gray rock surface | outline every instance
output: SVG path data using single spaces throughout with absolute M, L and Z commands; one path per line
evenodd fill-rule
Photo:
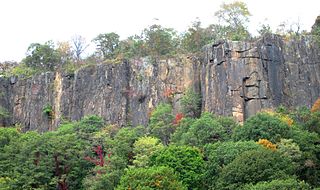
M 201 59 L 183 57 L 159 61 L 144 59 L 137 59 L 117 64 L 108 63 L 89 66 L 83 68 L 74 73 L 52 72 L 43 73 L 29 79 L 7 78 L 0 77 L 0 106 L 4 107 L 11 113 L 9 118 L 0 118 L 0 125 L 8 126 L 21 123 L 25 130 L 32 130 L 45 131 L 54 129 L 64 120 L 78 120 L 86 115 L 95 114 L 103 117 L 106 122 L 117 124 L 121 126 L 130 124 L 134 126 L 147 124 L 150 114 L 156 105 L 162 102 L 168 102 L 173 104 L 175 113 L 179 112 L 179 101 L 186 89 L 191 87 L 202 95 L 202 111 L 209 111 L 221 115 L 232 116 L 241 123 L 246 118 L 265 108 L 273 108 L 280 105 L 292 107 L 299 106 L 311 106 L 320 95 L 320 51 L 318 46 L 313 44 L 309 38 L 304 38 L 286 41 L 275 35 L 269 35 L 252 42 L 238 42 L 222 41 L 205 47 Z M 42 112 L 45 105 L 52 105 L 52 119 Z
M 201 76 L 201 81 L 203 101 L 203 110 L 216 113 L 222 115 L 231 115 L 241 122 L 248 117 L 263 109 L 276 107 L 282 105 L 289 107 L 306 106 L 310 107 L 320 95 L 320 51 L 318 45 L 312 43 L 310 37 L 302 37 L 298 39 L 284 40 L 280 37 L 276 35 L 267 35 L 253 42 L 237 42 L 223 41 L 207 46 Z

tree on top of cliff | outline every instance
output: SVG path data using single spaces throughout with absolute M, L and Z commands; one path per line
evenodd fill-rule
M 54 44 L 52 41 L 48 41 L 43 44 L 37 43 L 33 43 L 29 46 L 27 51 L 27 55 L 23 62 L 28 66 L 31 67 L 43 68 L 46 69 L 53 70 L 60 61 L 60 57 L 59 53 L 55 48 Z
M 215 13 L 221 24 L 225 26 L 221 28 L 221 32 L 225 33 L 225 34 L 228 39 L 235 40 L 243 40 L 249 37 L 250 34 L 247 30 L 247 26 L 246 26 L 249 22 L 249 16 L 251 16 L 251 14 L 248 9 L 246 4 L 244 2 L 236 1 L 235 2 L 228 4 L 224 3 L 221 5 L 221 9 Z
M 114 59 L 116 55 L 116 51 L 119 45 L 120 41 L 119 39 L 120 37 L 119 35 L 113 32 L 109 33 L 99 34 L 95 39 L 94 37 L 93 41 L 97 46 L 97 51 L 103 58 L 104 59 Z
M 148 54 L 153 57 L 163 56 L 175 54 L 177 46 L 178 46 L 178 38 L 174 29 L 170 28 L 165 28 L 160 25 L 155 24 L 145 29 L 144 30 L 142 34 L 142 39 L 145 41 Z
M 189 53 L 193 53 L 200 52 L 202 47 L 206 45 L 212 41 L 213 39 L 214 33 L 212 29 L 212 26 L 210 26 L 206 28 L 201 27 L 201 21 L 199 20 L 197 20 L 193 22 L 191 27 L 189 27 L 187 31 L 184 33 L 182 38 L 181 45 L 183 49 L 184 50 Z

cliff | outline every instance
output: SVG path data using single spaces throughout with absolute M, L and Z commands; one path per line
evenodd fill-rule
M 9 111 L 10 117 L 0 119 L 0 125 L 6 126 L 21 123 L 28 130 L 46 131 L 57 127 L 62 120 L 78 120 L 86 115 L 95 114 L 102 116 L 109 123 L 115 123 L 121 125 L 131 124 L 134 126 L 147 124 L 149 115 L 154 107 L 161 102 L 169 102 L 173 104 L 176 113 L 179 109 L 179 100 L 187 88 L 192 88 L 202 95 L 202 110 L 235 117 L 239 122 L 262 109 L 284 105 L 289 107 L 304 106 L 311 106 L 320 95 L 320 51 L 318 46 L 312 43 L 308 37 L 289 40 L 285 40 L 275 35 L 268 35 L 253 42 L 240 42 L 222 41 L 204 47 L 202 58 L 191 58 L 183 57 L 159 61 L 146 59 L 138 59 L 118 64 L 100 64 L 85 67 L 73 73 L 58 72 L 54 73 L 50 72 L 40 74 L 29 79 L 9 78 L 0 78 L 0 105 Z M 44 115 L 43 108 L 47 105 L 52 105 L 52 116 Z

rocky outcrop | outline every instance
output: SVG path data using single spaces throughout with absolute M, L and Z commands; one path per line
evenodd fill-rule
M 282 105 L 289 107 L 306 106 L 310 107 L 320 95 L 320 54 L 319 47 L 311 42 L 310 37 L 302 37 L 286 41 L 276 35 L 266 35 L 263 38 L 253 42 L 236 42 L 222 41 L 206 47 L 206 53 L 202 70 L 202 78 L 201 82 L 203 101 L 203 110 L 213 112 L 222 115 L 231 115 L 241 122 L 246 118 L 265 108 L 273 108 Z
M 13 77 L 8 79 L 1 78 L 1 91 L 6 91 L 4 99 L 0 99 L 0 103 L 12 114 L 10 118 L 0 120 L 0 125 L 11 125 L 20 123 L 28 130 L 46 131 L 55 128 L 64 120 L 78 120 L 87 115 L 95 114 L 103 117 L 107 123 L 116 123 L 120 125 L 124 125 L 131 124 L 135 126 L 147 124 L 152 109 L 161 102 L 172 102 L 176 111 L 179 105 L 178 102 L 186 88 L 191 87 L 196 90 L 200 90 L 199 73 L 200 63 L 195 60 L 184 58 L 177 58 L 158 62 L 145 59 L 138 59 L 118 64 L 114 64 L 108 63 L 88 66 L 81 69 L 74 73 L 49 72 L 38 75 L 28 79 L 18 79 Z M 43 108 L 48 105 L 52 106 L 52 115 L 44 114 Z
M 206 46 L 201 59 L 183 57 L 165 60 L 136 59 L 118 64 L 107 63 L 88 66 L 78 70 L 74 73 L 52 72 L 43 73 L 28 79 L 8 78 L 0 78 L 0 88 L 2 96 L 0 96 L 0 105 L 10 112 L 10 118 L 0 118 L 0 125 L 6 126 L 21 123 L 28 130 L 44 131 L 54 129 L 64 120 L 78 120 L 86 115 L 94 114 L 102 116 L 107 123 L 115 123 L 121 125 L 146 125 L 150 114 L 154 107 L 161 102 L 168 102 L 173 104 L 175 113 L 179 112 L 179 101 L 186 89 L 191 87 L 202 95 L 202 110 L 235 117 L 240 122 L 249 116 L 265 108 L 271 108 L 281 105 L 292 107 L 299 106 L 311 106 L 320 95 L 320 50 L 308 37 L 285 41 L 276 35 L 269 35 L 252 42 L 239 42 L 223 41 Z M 50 115 L 44 113 L 43 108 L 48 105 L 52 106 L 52 111 Z

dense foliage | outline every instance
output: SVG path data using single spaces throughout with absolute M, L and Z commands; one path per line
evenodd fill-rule
M 88 116 L 77 122 L 67 123 L 62 124 L 57 130 L 40 134 L 36 132 L 21 132 L 18 127 L 6 128 L 0 128 L 0 189 L 87 189 L 91 190 L 110 189 L 308 189 L 320 187 L 319 181 L 320 151 L 319 123 L 318 111 L 301 108 L 289 111 L 282 107 L 275 112 L 270 111 L 260 113 L 248 119 L 243 125 L 239 125 L 230 118 L 216 116 L 210 113 L 203 113 L 198 119 L 191 116 L 185 116 L 177 121 L 172 112 L 172 107 L 168 104 L 161 104 L 152 112 L 149 126 L 125 127 L 120 128 L 116 125 L 106 125 L 100 117 L 94 116 Z

